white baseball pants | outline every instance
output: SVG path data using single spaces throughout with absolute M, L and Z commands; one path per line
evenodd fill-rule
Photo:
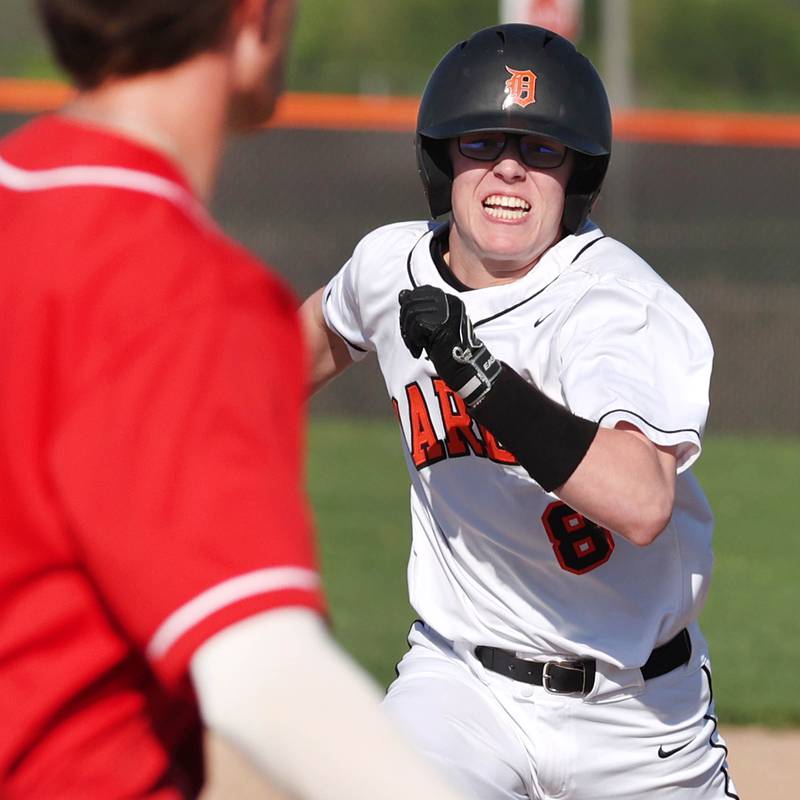
M 383 705 L 452 783 L 474 800 L 685 800 L 721 800 L 738 797 L 726 763 L 727 749 L 717 730 L 706 645 L 696 625 L 690 628 L 694 652 L 689 663 L 664 675 L 644 682 L 639 671 L 599 667 L 595 690 L 586 697 L 552 694 L 541 687 L 522 683 L 485 669 L 472 654 L 473 645 L 454 645 L 422 623 L 416 623 L 409 637 L 411 647 L 398 666 L 398 678 L 392 683 Z M 632 686 L 624 683 L 633 674 Z

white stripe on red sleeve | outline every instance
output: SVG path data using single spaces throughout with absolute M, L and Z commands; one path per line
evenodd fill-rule
M 24 192 L 41 191 L 73 187 L 94 187 L 113 188 L 139 192 L 158 197 L 172 203 L 207 225 L 215 227 L 204 207 L 190 192 L 175 182 L 151 173 L 116 166 L 70 166 L 32 171 L 17 167 L 0 157 L 0 185 L 14 191 Z
M 155 632 L 147 645 L 146 652 L 149 659 L 154 661 L 163 656 L 177 640 L 209 616 L 234 603 L 254 596 L 276 591 L 293 590 L 316 591 L 320 585 L 320 578 L 316 571 L 304 568 L 287 566 L 261 569 L 229 579 L 206 590 L 177 609 L 165 619 Z

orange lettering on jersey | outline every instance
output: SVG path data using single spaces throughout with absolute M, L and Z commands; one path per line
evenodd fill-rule
M 479 457 L 485 457 L 486 453 L 483 444 L 477 436 L 472 426 L 474 421 L 470 417 L 463 399 L 457 394 L 440 378 L 434 378 L 433 383 L 446 433 L 445 441 L 448 456 L 452 458 L 469 455 L 470 450 Z
M 509 450 L 505 449 L 491 432 L 482 425 L 479 425 L 479 430 L 486 447 L 487 454 L 490 460 L 498 463 L 512 465 L 518 465 L 519 463 L 515 457 Z
M 537 77 L 531 70 L 516 70 L 506 66 L 506 70 L 511 76 L 505 83 L 505 90 L 506 98 L 501 106 L 504 111 L 513 105 L 517 105 L 524 108 L 535 102 L 535 92 Z
M 425 400 L 421 390 L 417 382 L 405 386 L 409 409 L 409 424 L 411 436 L 411 457 L 418 470 L 447 458 L 443 442 L 437 439 Z
M 401 421 L 398 401 L 392 396 L 391 402 L 394 414 L 398 422 Z

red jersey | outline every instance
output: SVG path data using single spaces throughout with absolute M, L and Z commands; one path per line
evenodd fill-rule
M 260 611 L 287 604 L 323 608 L 304 493 L 302 458 L 304 367 L 294 299 L 278 279 L 217 231 L 175 167 L 159 154 L 119 136 L 53 116 L 38 119 L 0 142 L 0 659 L 0 796 L 5 800 L 151 798 L 163 800 L 196 796 L 202 779 L 201 728 L 188 677 L 188 663 L 197 646 L 224 627 Z

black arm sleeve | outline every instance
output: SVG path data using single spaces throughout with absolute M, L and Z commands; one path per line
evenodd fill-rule
M 478 422 L 486 427 L 511 452 L 530 475 L 544 490 L 550 492 L 564 484 L 583 460 L 597 433 L 598 424 L 578 416 L 552 400 L 503 362 L 501 373 L 478 405 L 470 409 L 470 415 Z

